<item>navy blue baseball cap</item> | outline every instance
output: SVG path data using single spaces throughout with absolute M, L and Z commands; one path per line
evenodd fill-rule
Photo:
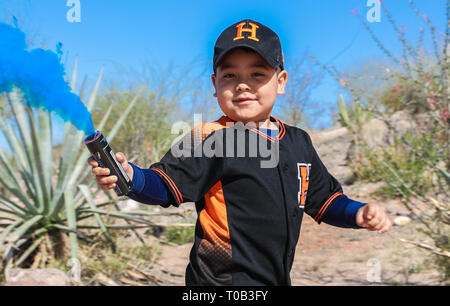
M 232 25 L 224 30 L 217 39 L 214 49 L 213 66 L 214 73 L 218 65 L 225 55 L 234 48 L 241 47 L 250 48 L 259 54 L 272 68 L 276 69 L 279 67 L 284 70 L 284 60 L 280 40 L 277 34 L 269 28 L 258 22 L 249 19 L 245 19 Z

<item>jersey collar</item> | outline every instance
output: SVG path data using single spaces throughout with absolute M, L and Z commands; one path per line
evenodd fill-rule
M 278 127 L 278 135 L 275 137 L 271 137 L 255 128 L 247 128 L 250 130 L 264 137 L 273 142 L 278 141 L 279 141 L 284 137 L 286 129 L 285 124 L 285 123 L 275 117 L 271 115 L 270 117 L 270 121 L 275 123 Z M 217 121 L 222 122 L 236 122 L 236 121 L 227 116 L 223 116 Z

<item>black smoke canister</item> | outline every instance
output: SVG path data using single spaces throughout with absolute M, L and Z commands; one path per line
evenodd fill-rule
M 114 175 L 119 179 L 116 183 L 116 187 L 114 189 L 118 196 L 126 195 L 130 192 L 133 186 L 131 179 L 128 176 L 121 165 L 116 158 L 114 151 L 111 148 L 106 139 L 101 132 L 97 129 L 96 133 L 91 135 L 86 138 L 84 142 L 88 149 L 92 154 L 94 158 L 99 164 L 100 167 L 107 168 L 110 170 L 110 175 Z

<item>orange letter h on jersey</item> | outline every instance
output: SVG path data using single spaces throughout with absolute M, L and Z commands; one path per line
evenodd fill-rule
M 297 164 L 298 170 L 298 176 L 300 185 L 299 187 L 298 200 L 300 208 L 304 208 L 305 203 L 309 185 L 309 177 L 311 166 L 311 164 L 299 163 Z
M 236 37 L 233 38 L 233 40 L 244 39 L 245 37 L 241 34 L 244 32 L 248 32 L 252 34 L 246 38 L 251 39 L 256 41 L 260 41 L 259 40 L 256 36 L 256 31 L 259 26 L 251 22 L 249 22 L 249 26 L 250 24 L 251 28 L 244 28 L 244 26 L 246 23 L 247 22 L 242 22 L 236 26 L 237 28 L 237 33 Z

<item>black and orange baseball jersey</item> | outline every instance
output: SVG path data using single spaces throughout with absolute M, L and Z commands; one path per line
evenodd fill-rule
M 278 135 L 271 137 L 254 128 L 236 124 L 228 116 L 222 116 L 218 121 L 200 124 L 173 146 L 177 150 L 171 150 L 158 162 L 153 164 L 150 169 L 156 172 L 170 191 L 174 201 L 173 205 L 177 206 L 185 202 L 195 202 L 198 218 L 195 230 L 195 239 L 186 273 L 186 285 L 290 285 L 290 273 L 299 236 L 304 211 L 319 222 L 327 209 L 335 199 L 343 195 L 342 188 L 336 179 L 326 169 L 314 148 L 308 134 L 300 128 L 290 126 L 271 115 L 271 121 L 278 126 Z M 269 159 L 267 154 L 262 154 L 263 150 L 255 150 L 255 139 L 277 154 L 277 163 L 270 167 L 262 167 L 262 162 Z M 205 149 L 213 150 L 216 154 L 211 154 Z M 180 157 L 179 151 L 186 153 Z

